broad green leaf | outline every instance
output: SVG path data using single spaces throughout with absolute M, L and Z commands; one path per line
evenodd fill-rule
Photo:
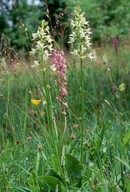
M 55 177 L 51 176 L 41 176 L 40 179 L 47 185 L 49 189 L 55 192 L 56 186 L 60 186 L 64 184 L 60 181 L 60 180 Z
M 64 179 L 54 170 L 52 169 L 50 169 L 48 173 L 48 176 L 52 176 L 57 178 L 59 180 L 65 185 Z
M 78 159 L 69 154 L 66 154 L 65 157 L 65 165 L 67 172 L 69 178 L 73 181 L 79 181 L 77 180 L 81 179 L 82 175 L 81 177 L 82 171 L 83 165 L 82 167 L 81 163 L 77 160 Z

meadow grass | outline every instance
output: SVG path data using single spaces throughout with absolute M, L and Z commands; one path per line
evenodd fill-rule
M 107 50 L 97 50 L 97 55 L 100 55 L 96 63 L 86 62 L 83 68 L 84 74 L 84 114 L 84 132 L 83 155 L 83 164 L 80 163 L 80 126 L 81 108 L 80 77 L 79 65 L 77 61 L 76 66 L 69 64 L 68 77 L 68 96 L 67 101 L 69 107 L 67 111 L 67 126 L 63 141 L 58 137 L 56 143 L 58 150 L 58 155 L 62 156 L 62 168 L 61 172 L 58 164 L 52 137 L 47 121 L 45 105 L 41 102 L 38 106 L 32 105 L 31 100 L 33 98 L 44 100 L 44 94 L 42 78 L 42 73 L 40 70 L 36 71 L 29 68 L 15 72 L 3 73 L 1 83 L 1 109 L 0 113 L 1 119 L 1 154 L 0 165 L 1 163 L 0 184 L 1 190 L 16 191 L 89 191 L 130 191 L 129 176 L 129 141 L 130 135 L 129 128 L 130 124 L 129 119 L 129 113 L 130 109 L 129 101 L 130 97 L 129 70 L 129 55 L 127 51 L 120 49 L 121 55 L 118 56 L 118 64 L 120 68 L 118 81 L 117 81 L 115 68 L 117 57 L 111 47 Z M 62 128 L 61 122 L 60 105 L 55 99 L 58 91 L 57 86 L 54 80 L 58 76 L 55 74 L 48 74 L 47 80 L 51 88 L 52 95 L 53 109 L 55 115 L 55 119 L 59 132 Z M 118 86 L 125 82 L 125 91 L 120 91 Z M 102 56 L 108 57 L 108 63 L 104 63 Z M 117 93 L 114 93 L 113 86 L 117 88 Z M 61 145 L 63 145 L 63 152 L 60 154 Z M 65 163 L 65 158 L 67 158 L 66 162 L 69 162 L 71 167 Z M 50 178 L 50 184 L 47 179 Z M 61 186 L 58 188 L 55 186 Z
M 40 53 L 40 67 L 34 68 L 29 67 L 26 63 L 21 63 L 21 68 L 13 72 L 7 69 L 1 73 L 0 89 L 0 101 L 1 105 L 0 112 L 0 117 L 1 121 L 0 128 L 1 130 L 0 135 L 1 143 L 0 148 L 1 154 L 0 163 L 1 167 L 0 172 L 0 191 L 9 191 L 14 192 L 21 191 L 40 192 L 44 191 L 65 192 L 69 191 L 75 192 L 79 191 L 88 192 L 130 192 L 130 150 L 129 146 L 130 134 L 129 128 L 130 124 L 129 118 L 130 114 L 130 81 L 129 77 L 130 73 L 130 58 L 129 51 L 123 47 L 121 43 L 118 49 L 117 55 L 112 45 L 101 48 L 96 48 L 97 61 L 91 61 L 84 58 L 81 62 L 82 55 L 74 61 L 69 59 L 65 55 L 67 66 L 67 88 L 68 96 L 60 98 L 60 102 L 56 98 L 59 94 L 59 89 L 64 79 L 59 83 L 59 77 L 57 73 L 51 70 L 52 64 L 52 58 L 45 66 Z M 64 109 L 63 102 L 67 102 L 68 107 Z M 61 113 L 66 111 L 66 115 Z M 32 98 L 35 103 L 31 102 Z

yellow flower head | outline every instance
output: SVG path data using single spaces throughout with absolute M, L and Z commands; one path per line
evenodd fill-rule
M 41 101 L 42 100 L 39 100 L 31 99 L 32 104 L 37 105 L 39 105 Z
M 123 92 L 125 89 L 125 83 L 121 83 L 123 84 L 119 85 L 119 90 Z

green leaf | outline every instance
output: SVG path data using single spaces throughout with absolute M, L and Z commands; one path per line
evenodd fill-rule
M 56 191 L 56 187 L 59 186 L 61 187 L 63 184 L 60 180 L 55 177 L 51 176 L 41 176 L 40 179 L 44 181 L 43 182 L 47 185 L 49 189 L 55 192 Z
M 39 152 L 37 152 L 36 163 L 36 173 L 38 173 L 40 161 L 41 157 Z
M 51 157 L 52 167 L 53 165 L 54 170 L 56 170 L 58 172 L 59 169 L 56 156 L 53 154 Z
M 76 158 L 69 154 L 66 154 L 65 157 L 65 165 L 67 172 L 68 176 L 70 179 L 71 180 L 76 182 L 82 178 L 82 174 L 81 176 L 83 167 L 81 164 L 77 159 L 78 158 Z
M 70 155 L 74 149 L 74 148 L 79 140 L 80 136 L 81 138 L 81 133 L 80 135 L 78 135 L 72 144 L 70 149 L 69 151 Z
M 125 135 L 123 139 L 123 144 L 125 145 L 129 142 L 130 138 L 130 129 Z
M 130 165 L 129 164 L 118 157 L 115 158 L 124 165 L 129 169 L 130 169 Z
M 36 174 L 39 176 L 43 175 L 44 169 L 44 164 L 42 159 L 41 156 L 40 152 L 37 153 L 36 164 Z
M 48 173 L 48 176 L 52 176 L 57 178 L 59 180 L 65 185 L 65 181 L 64 180 L 55 170 L 51 169 L 50 169 Z
M 27 181 L 28 186 L 34 185 L 32 186 L 37 186 L 37 184 L 36 173 L 32 170 L 29 175 L 29 179 Z

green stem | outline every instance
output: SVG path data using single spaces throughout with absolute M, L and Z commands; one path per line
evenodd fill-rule
M 62 172 L 61 161 L 61 157 L 59 155 L 60 152 L 58 146 L 58 138 L 56 126 L 54 121 L 55 121 L 53 117 L 53 111 L 52 102 L 51 93 L 51 89 L 47 83 L 46 72 L 44 69 L 44 61 L 43 54 L 39 55 L 41 56 L 40 59 L 40 63 L 42 67 L 42 71 L 43 81 L 45 93 L 45 98 L 47 103 L 46 108 L 47 118 L 48 126 L 52 136 L 52 142 L 51 140 L 52 146 L 53 147 L 54 147 L 55 154 L 57 159 L 57 162 L 59 170 L 60 173 L 63 174 Z
M 81 82 L 81 163 L 83 163 L 83 150 L 84 136 L 84 81 L 83 66 L 82 51 L 81 45 L 80 47 L 80 68 Z
M 118 55 L 116 55 L 116 71 L 117 69 L 116 75 L 117 83 L 119 79 L 119 65 L 118 61 L 119 63 L 118 59 Z

